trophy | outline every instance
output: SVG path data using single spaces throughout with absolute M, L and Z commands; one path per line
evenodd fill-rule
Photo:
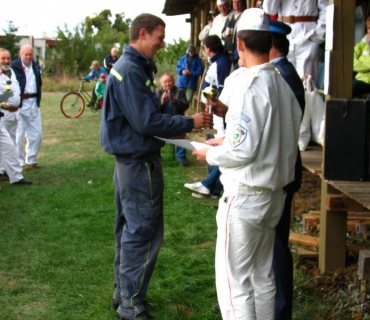
M 218 94 L 218 93 L 217 89 L 213 86 L 208 86 L 210 87 L 207 87 L 203 90 L 202 91 L 203 96 L 210 102 L 217 98 Z M 218 131 L 212 128 L 207 128 L 202 131 L 206 134 L 216 134 L 217 132 Z M 209 113 L 213 112 L 212 111 L 212 106 L 209 102 Z

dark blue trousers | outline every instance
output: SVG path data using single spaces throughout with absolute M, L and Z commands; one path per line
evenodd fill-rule
M 129 159 L 116 158 L 116 162 L 114 176 L 116 212 L 115 231 L 116 249 L 114 266 L 115 276 L 115 290 L 113 298 L 120 301 L 120 305 L 117 311 L 120 316 L 133 317 L 145 310 L 144 304 L 148 287 L 163 238 L 163 191 L 164 187 L 161 163 L 159 156 L 147 161 L 141 161 Z
M 288 320 L 292 319 L 293 289 L 293 260 L 289 245 L 290 220 L 291 210 L 291 205 L 294 194 L 293 192 L 287 192 L 283 212 L 279 222 L 275 230 L 275 239 L 273 255 L 273 270 L 275 278 L 276 286 L 275 320 Z

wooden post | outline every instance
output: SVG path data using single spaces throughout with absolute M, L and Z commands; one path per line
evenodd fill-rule
M 354 40 L 355 0 L 329 0 L 329 4 L 334 4 L 334 30 L 333 49 L 331 53 L 330 72 L 329 77 L 330 81 L 329 90 L 329 94 L 325 99 L 336 98 L 350 98 L 352 95 L 352 79 Z M 333 193 L 337 191 L 330 187 L 325 180 L 322 180 L 321 189 L 321 208 L 320 231 L 319 264 L 320 272 L 333 271 L 339 268 L 345 267 L 346 249 L 346 234 L 347 212 L 328 211 L 326 205 L 326 199 L 328 192 Z M 325 158 L 325 147 L 323 150 L 323 162 Z

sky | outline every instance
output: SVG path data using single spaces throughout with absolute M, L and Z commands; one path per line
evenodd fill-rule
M 0 35 L 5 35 L 4 30 L 8 30 L 8 21 L 12 21 L 14 26 L 18 28 L 17 35 L 31 35 L 36 38 L 45 37 L 55 37 L 58 25 L 63 30 L 66 23 L 68 30 L 73 31 L 74 27 L 83 22 L 86 16 L 92 17 L 105 9 L 110 9 L 112 14 L 112 19 L 118 13 L 125 13 L 125 19 L 129 18 L 132 20 L 138 15 L 142 13 L 150 13 L 160 17 L 166 22 L 166 36 L 165 41 L 169 43 L 179 39 L 188 40 L 190 35 L 190 23 L 184 22 L 191 15 L 169 16 L 161 14 L 166 0 L 126 0 L 116 1 L 92 0 L 88 1 L 84 0 L 66 0 L 62 1 L 44 0 L 35 0 L 31 1 L 27 0 L 7 1 L 3 0 L 0 6 L 2 19 L 0 19 Z

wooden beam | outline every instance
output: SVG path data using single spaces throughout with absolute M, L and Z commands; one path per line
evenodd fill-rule
M 363 211 L 368 211 L 368 209 L 363 207 L 361 204 L 354 200 L 343 194 L 327 194 L 326 203 L 326 210 L 331 211 L 343 212 L 354 211 L 360 212 Z
M 329 4 L 334 4 L 334 30 L 333 49 L 330 53 L 331 58 L 330 62 L 329 83 L 329 94 L 325 99 L 334 98 L 350 98 L 352 94 L 352 79 L 353 59 L 354 37 L 354 18 L 355 14 L 356 0 L 329 0 Z M 320 241 L 319 254 L 319 268 L 321 272 L 331 271 L 345 267 L 346 249 L 347 212 L 328 211 L 326 203 L 327 193 L 331 191 L 328 183 L 322 179 L 321 190 Z M 323 150 L 323 162 L 325 158 L 325 147 Z
M 320 238 L 307 235 L 305 235 L 297 233 L 290 233 L 289 240 L 289 242 L 298 244 L 312 247 L 319 248 L 319 239 Z

